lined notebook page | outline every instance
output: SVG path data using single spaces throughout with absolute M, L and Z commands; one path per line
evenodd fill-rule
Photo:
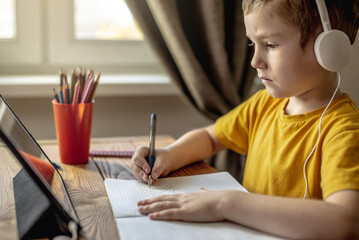
M 198 192 L 200 188 L 204 188 L 208 190 L 238 190 L 248 192 L 227 172 L 216 173 L 200 175 L 180 177 L 158 179 L 150 189 L 146 183 L 144 183 L 134 180 L 105 179 L 105 185 L 111 206 L 113 210 L 118 231 L 121 239 L 131 240 L 134 239 L 178 240 L 197 239 L 209 240 L 226 239 L 278 239 L 278 238 L 229 222 L 203 223 L 194 223 L 178 221 L 157 221 L 151 220 L 146 216 L 141 215 L 138 211 L 137 206 L 137 201 L 161 195 L 191 192 Z
M 105 185 L 107 192 L 114 214 L 115 218 L 142 216 L 138 211 L 137 204 L 138 201 L 162 195 L 193 192 L 198 192 L 200 188 L 214 191 L 217 190 L 236 190 L 247 191 L 227 172 L 218 172 L 220 173 L 215 173 L 182 177 L 164 178 L 159 179 L 149 188 L 147 184 L 136 180 L 105 179 Z
M 178 221 L 157 221 L 151 220 L 145 216 L 144 217 L 124 218 L 117 218 L 115 219 L 119 234 L 121 239 L 128 240 L 172 240 L 188 240 L 192 239 L 199 240 L 235 240 L 242 239 L 249 240 L 253 239 L 260 240 L 268 240 L 279 239 L 279 238 L 272 236 L 229 222 L 201 223 L 197 223 Z
M 107 192 L 115 218 L 118 231 L 121 239 L 131 240 L 132 239 L 180 240 L 195 239 L 211 240 L 224 239 L 278 239 L 278 238 L 229 222 L 203 223 L 193 223 L 178 221 L 154 221 L 140 214 L 137 209 L 137 201 L 165 194 L 170 194 L 192 192 L 198 192 L 201 187 L 211 191 L 221 190 L 234 190 L 247 191 L 227 172 L 207 174 L 183 177 L 165 178 L 159 179 L 150 189 L 147 185 L 136 180 L 130 180 L 106 179 L 105 184 Z

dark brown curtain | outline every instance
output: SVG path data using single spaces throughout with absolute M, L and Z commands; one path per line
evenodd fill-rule
M 213 120 L 224 114 L 239 104 L 249 96 L 255 72 L 250 66 L 251 50 L 248 46 L 248 42 L 246 38 L 241 7 L 242 0 L 125 0 L 146 38 L 161 60 L 172 80 L 186 97 L 198 111 Z M 232 163 L 240 161 L 231 161 L 231 165 L 237 173 L 241 166 Z M 224 158 L 238 158 L 231 153 Z

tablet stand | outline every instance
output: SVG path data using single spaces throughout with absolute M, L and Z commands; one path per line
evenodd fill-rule
M 67 224 L 60 218 L 55 209 L 47 198 L 37 185 L 35 184 L 33 180 L 28 174 L 23 167 L 13 179 L 13 184 L 15 199 L 16 217 L 17 221 L 18 237 L 20 239 L 47 238 L 52 238 L 59 235 L 66 235 L 71 236 L 70 232 L 68 231 Z

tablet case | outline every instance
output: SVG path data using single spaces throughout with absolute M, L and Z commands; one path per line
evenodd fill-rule
M 71 236 L 71 235 L 63 218 L 59 215 L 54 207 L 40 189 L 34 182 L 23 167 L 13 179 L 13 183 L 15 199 L 16 217 L 17 221 L 18 235 L 19 239 L 49 238 L 52 238 L 59 235 L 66 235 Z
M 72 221 L 76 222 L 79 232 L 81 228 L 80 224 L 69 215 L 44 183 L 46 183 L 46 176 L 44 176 L 39 172 L 34 171 L 27 161 L 32 162 L 28 158 L 28 154 L 25 154 L 16 148 L 14 144 L 5 133 L 0 124 L 0 140 L 2 139 L 14 156 L 23 167 L 13 179 L 13 184 L 18 234 L 18 239 L 51 238 L 60 235 L 72 236 L 68 228 L 68 223 Z M 11 113 L 15 120 L 22 128 L 22 129 L 33 142 L 40 151 L 47 157 L 36 141 L 31 135 L 0 94 L 0 108 L 3 102 L 7 108 Z M 78 219 L 76 212 L 75 213 Z

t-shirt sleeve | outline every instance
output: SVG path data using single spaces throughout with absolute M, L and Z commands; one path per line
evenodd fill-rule
M 238 153 L 243 154 L 247 154 L 248 150 L 248 145 L 252 119 L 255 114 L 253 114 L 259 106 L 261 101 L 263 97 L 266 93 L 265 90 L 262 90 L 253 95 L 253 96 L 229 112 L 218 119 L 215 124 L 215 135 L 220 142 L 225 146 L 230 149 Z
M 219 141 L 225 146 L 230 149 L 238 153 L 243 154 L 247 154 L 248 144 L 248 129 L 243 121 L 242 122 L 240 116 L 243 111 L 243 107 L 244 106 L 240 105 L 228 113 L 217 120 L 215 124 L 215 135 Z
M 323 195 L 323 200 L 331 194 L 340 190 L 353 189 L 359 190 L 359 129 L 351 129 L 342 131 L 334 136 L 327 142 L 327 146 L 323 148 L 321 172 L 322 177 L 321 184 Z

